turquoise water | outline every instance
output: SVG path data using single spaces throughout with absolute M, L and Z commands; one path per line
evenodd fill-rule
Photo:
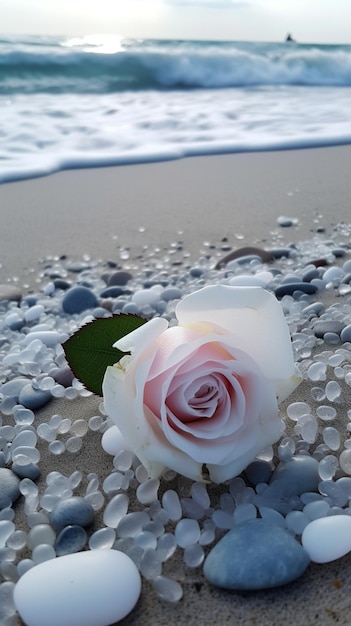
M 258 150 L 286 149 L 351 143 L 351 46 L 279 43 L 136 40 L 124 40 L 117 37 L 90 36 L 84 38 L 34 37 L 12 38 L 0 37 L 0 182 L 43 175 L 62 169 L 179 158 L 191 155 L 214 154 Z

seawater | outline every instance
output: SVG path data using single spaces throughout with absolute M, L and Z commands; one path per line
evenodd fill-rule
M 0 182 L 30 178 L 65 169 L 177 159 L 188 156 L 351 144 L 351 46 L 280 43 L 138 40 L 96 35 L 79 38 L 41 37 L 0 37 Z

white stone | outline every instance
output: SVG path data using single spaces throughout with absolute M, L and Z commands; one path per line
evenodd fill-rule
M 42 563 L 27 571 L 17 583 L 14 592 L 14 601 L 16 609 L 27 626 L 97 626 L 108 626 L 124 618 L 134 607 L 139 597 L 141 589 L 140 575 L 135 565 L 127 555 L 116 550 L 102 549 L 67 555 Z
M 101 442 L 103 449 L 109 454 L 113 456 L 117 455 L 121 450 L 131 450 L 126 441 L 124 437 L 120 431 L 117 426 L 112 426 L 103 434 Z
M 302 544 L 309 556 L 311 560 L 317 563 L 326 563 L 337 559 L 347 554 L 351 549 L 351 517 L 347 515 L 334 515 L 327 517 L 319 518 L 314 520 L 306 526 L 302 534 Z

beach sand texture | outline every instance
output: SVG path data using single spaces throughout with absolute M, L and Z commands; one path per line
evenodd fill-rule
M 194 158 L 157 164 L 64 172 L 46 178 L 0 185 L 0 210 L 2 218 L 0 284 L 14 277 L 20 289 L 38 290 L 37 275 L 44 270 L 45 258 L 65 255 L 74 261 L 88 254 L 92 259 L 111 260 L 133 267 L 145 261 L 145 256 L 158 247 L 160 260 L 172 249 L 171 243 L 182 242 L 182 249 L 175 252 L 172 258 L 182 259 L 186 250 L 194 263 L 209 248 L 204 242 L 216 245 L 213 255 L 224 256 L 221 246 L 226 238 L 230 247 L 280 245 L 312 238 L 318 230 L 324 229 L 323 237 L 330 238 L 337 223 L 350 221 L 351 182 L 350 172 L 351 147 L 327 149 Z M 158 601 L 148 581 L 144 581 L 140 601 L 132 613 L 119 623 L 128 626 L 208 625 L 273 626 L 303 624 L 327 626 L 350 623 L 351 599 L 350 590 L 351 560 L 349 556 L 327 565 L 311 565 L 301 579 L 285 588 L 249 593 L 229 593 L 209 587 L 202 575 L 201 568 L 185 571 L 180 559 L 170 559 L 165 568 L 183 584 L 184 598 L 176 606 Z M 112 459 L 100 446 L 101 434 L 89 430 L 80 453 L 55 457 L 48 453 L 47 443 L 39 443 L 41 475 L 39 484 L 43 485 L 47 474 L 55 470 L 67 475 L 79 468 L 84 474 L 95 471 L 101 480 L 111 472 Z M 90 397 L 74 401 L 54 400 L 36 414 L 38 424 L 56 413 L 69 417 L 88 419 L 97 413 L 100 398 Z M 285 229 L 276 225 L 280 214 L 296 219 L 296 225 Z M 171 485 L 182 493 L 188 490 L 190 481 L 178 477 Z M 25 524 L 21 499 L 16 506 L 16 526 Z M 304 382 L 289 400 L 305 400 Z M 129 248 L 129 260 L 121 261 L 120 252 Z M 341 413 L 349 409 L 349 398 L 344 398 Z M 97 514 L 95 527 L 101 526 L 101 514 Z M 220 493 L 221 487 L 210 489 L 213 494 Z

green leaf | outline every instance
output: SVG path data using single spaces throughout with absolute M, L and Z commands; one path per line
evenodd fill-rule
M 82 382 L 87 389 L 98 395 L 102 396 L 102 384 L 106 368 L 118 362 L 126 353 L 113 347 L 114 343 L 146 322 L 144 318 L 131 314 L 119 314 L 108 318 L 104 318 L 92 321 L 82 327 L 71 336 L 67 341 L 62 344 L 68 362 L 76 378 Z

